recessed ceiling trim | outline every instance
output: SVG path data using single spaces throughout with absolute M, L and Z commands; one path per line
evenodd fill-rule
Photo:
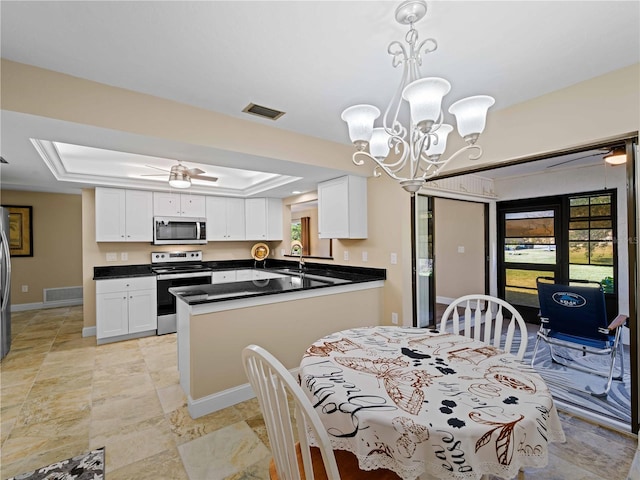
M 66 182 L 85 183 L 101 186 L 120 188 L 129 188 L 141 190 L 166 191 L 176 190 L 171 188 L 166 181 L 150 180 L 138 178 L 114 177 L 103 175 L 95 175 L 83 173 L 72 173 L 67 170 L 56 146 L 52 141 L 29 138 L 42 159 L 57 180 Z M 297 181 L 303 178 L 296 176 L 279 175 L 244 188 L 231 188 L 218 186 L 198 185 L 195 178 L 189 191 L 193 193 L 212 195 L 238 197 L 242 198 L 256 195 Z
M 283 116 L 285 112 L 273 109 L 263 106 L 252 103 L 250 103 L 242 110 L 244 113 L 248 113 L 264 118 L 272 120 L 276 120 Z

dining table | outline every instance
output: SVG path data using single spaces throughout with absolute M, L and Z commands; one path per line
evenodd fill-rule
M 540 375 L 513 355 L 471 338 L 433 329 L 387 326 L 373 326 L 336 332 L 318 340 L 308 347 L 301 361 L 298 375 L 300 383 L 324 425 L 335 450 L 347 450 L 356 455 L 361 470 L 390 469 L 404 479 L 479 479 L 488 474 L 506 479 L 513 478 L 525 467 L 545 467 L 548 462 L 548 447 L 551 442 L 565 442 L 565 436 L 551 393 Z

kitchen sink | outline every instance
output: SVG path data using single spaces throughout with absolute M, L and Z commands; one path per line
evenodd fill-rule
M 285 268 L 280 269 L 274 269 L 274 271 L 296 277 L 318 281 L 330 284 L 348 283 L 352 280 L 341 278 L 331 274 L 324 270 L 311 269 Z

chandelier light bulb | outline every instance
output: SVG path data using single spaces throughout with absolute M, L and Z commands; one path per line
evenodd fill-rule
M 451 87 L 450 83 L 444 79 L 436 77 L 429 77 L 414 81 L 405 87 L 402 93 L 402 98 L 409 103 L 412 121 L 414 125 L 420 127 L 421 131 L 426 132 L 430 130 L 432 124 L 436 122 L 440 116 L 443 97 L 450 91 Z
M 473 143 L 485 129 L 486 122 L 486 118 L 488 110 L 495 102 L 494 98 L 486 95 L 478 95 L 459 100 L 450 106 L 449 113 L 453 114 L 456 118 L 457 128 L 460 135 L 467 140 L 473 139 Z
M 369 153 L 375 158 L 382 160 L 386 158 L 389 153 L 389 143 L 390 135 L 381 127 L 373 128 L 373 132 L 370 140 L 369 149 Z
M 355 105 L 344 110 L 341 117 L 348 125 L 350 140 L 357 146 L 359 150 L 364 150 L 371 138 L 373 131 L 373 126 L 374 122 L 380 115 L 380 110 L 374 106 L 368 105 Z
M 448 124 L 441 124 L 440 127 L 433 131 L 431 135 L 432 139 L 429 148 L 426 149 L 426 154 L 427 156 L 436 160 L 443 154 L 446 148 L 448 135 L 453 131 L 453 127 Z

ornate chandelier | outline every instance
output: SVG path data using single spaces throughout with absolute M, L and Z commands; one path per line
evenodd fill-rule
M 446 148 L 447 138 L 453 127 L 443 121 L 442 102 L 444 96 L 450 91 L 451 85 L 447 80 L 436 77 L 421 78 L 422 52 L 426 54 L 437 50 L 437 42 L 431 37 L 419 43 L 414 24 L 424 17 L 428 7 L 424 0 L 410 0 L 404 2 L 396 9 L 395 18 L 401 24 L 410 26 L 405 38 L 408 48 L 398 41 L 391 42 L 388 47 L 394 68 L 403 65 L 401 84 L 387 107 L 382 120 L 383 126 L 374 128 L 374 122 L 380 115 L 380 110 L 372 105 L 355 105 L 344 110 L 341 117 L 348 125 L 350 138 L 358 150 L 353 155 L 353 162 L 357 165 L 364 165 L 363 156 L 375 162 L 374 176 L 381 177 L 381 170 L 400 183 L 402 187 L 413 195 L 423 186 L 428 179 L 435 176 L 446 165 L 465 151 L 476 150 L 467 157 L 474 161 L 482 156 L 482 148 L 475 143 L 485 127 L 487 111 L 495 102 L 494 98 L 484 95 L 474 96 L 458 100 L 449 107 L 449 113 L 455 116 L 458 132 L 467 144 L 445 159 L 440 159 Z M 402 125 L 398 119 L 403 106 L 408 103 L 411 118 L 409 129 Z M 388 157 L 391 149 L 396 155 Z

